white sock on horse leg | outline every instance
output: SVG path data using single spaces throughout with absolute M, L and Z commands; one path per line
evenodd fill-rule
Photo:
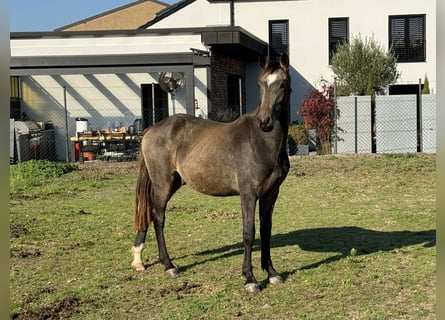
M 142 252 L 144 248 L 144 244 L 142 242 L 140 245 L 136 247 L 134 246 L 132 247 L 131 252 L 133 255 L 133 261 L 131 264 L 132 268 L 136 270 L 145 270 L 145 267 L 142 260 Z

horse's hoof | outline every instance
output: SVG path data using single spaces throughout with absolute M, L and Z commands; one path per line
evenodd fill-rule
M 134 270 L 139 271 L 143 271 L 145 270 L 145 266 L 141 263 L 132 263 L 131 265 Z
M 269 278 L 269 283 L 274 285 L 277 284 L 282 284 L 283 282 L 283 280 L 281 276 L 274 276 Z
M 166 269 L 166 273 L 172 277 L 173 278 L 177 277 L 178 273 L 178 272 L 177 268 L 172 268 L 167 270 Z
M 245 289 L 250 293 L 256 293 L 260 292 L 260 288 L 258 284 L 254 283 L 248 283 L 246 284 L 245 285 Z

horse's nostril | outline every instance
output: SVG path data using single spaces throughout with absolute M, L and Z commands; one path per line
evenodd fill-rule
M 274 124 L 271 117 L 267 117 L 267 118 L 260 120 L 260 126 L 262 130 L 267 132 L 272 130 Z

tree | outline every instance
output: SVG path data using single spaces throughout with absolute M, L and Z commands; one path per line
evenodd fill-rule
M 427 76 L 425 73 L 424 84 L 424 85 L 421 92 L 423 94 L 430 94 L 429 83 L 429 81 Z
M 331 59 L 331 68 L 337 77 L 337 93 L 340 95 L 370 95 L 374 98 L 374 95 L 383 93 L 388 85 L 395 82 L 401 74 L 397 70 L 397 58 L 391 49 L 386 53 L 384 49 L 373 37 L 362 40 L 360 35 L 353 38 L 350 44 L 345 42 L 338 45 L 336 50 Z
M 334 101 L 332 97 L 332 88 L 324 85 L 321 92 L 312 88 L 308 90 L 306 99 L 303 99 L 301 103 L 301 108 L 296 112 L 303 117 L 306 128 L 315 129 L 318 141 L 317 145 L 319 154 L 331 154 L 331 135 L 334 122 L 333 117 L 334 105 Z

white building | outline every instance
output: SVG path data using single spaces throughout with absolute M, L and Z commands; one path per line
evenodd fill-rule
M 291 115 L 295 119 L 297 110 L 308 89 L 317 85 L 321 79 L 334 81 L 329 65 L 329 55 L 339 40 L 350 41 L 354 35 L 372 36 L 386 48 L 392 45 L 399 56 L 398 68 L 402 75 L 393 88 L 394 92 L 410 93 L 427 74 L 432 93 L 436 91 L 436 1 L 390 0 L 377 0 L 367 4 L 351 0 L 324 1 L 320 0 L 257 1 L 227 0 L 183 0 L 163 10 L 152 20 L 137 30 L 19 33 L 11 33 L 11 75 L 18 89 L 20 111 L 14 113 L 16 118 L 24 111 L 29 118 L 38 121 L 52 121 L 55 125 L 57 158 L 61 160 L 65 158 L 65 105 L 68 115 L 68 136 L 75 135 L 75 117 L 87 118 L 92 128 L 103 128 L 109 123 L 119 122 L 125 126 L 142 117 L 145 127 L 173 113 L 194 113 L 193 100 L 197 99 L 202 109 L 211 116 L 229 108 L 234 112 L 245 112 L 255 107 L 258 101 L 257 82 L 259 54 L 273 56 L 286 50 L 290 57 L 292 82 Z M 166 72 L 177 72 L 184 76 L 184 89 L 169 94 L 161 90 L 159 84 L 160 75 Z

